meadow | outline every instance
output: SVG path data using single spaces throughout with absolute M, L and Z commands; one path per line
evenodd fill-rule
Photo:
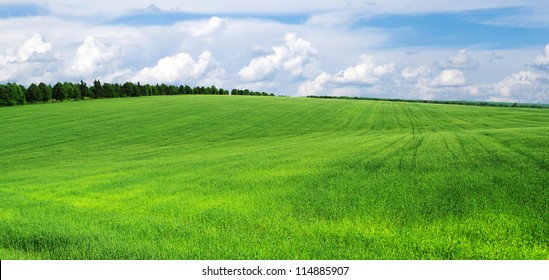
M 549 259 L 549 110 L 351 100 L 237 96 L 206 96 L 192 95 L 87 100 L 0 108 L 0 259 L 398 259 Z

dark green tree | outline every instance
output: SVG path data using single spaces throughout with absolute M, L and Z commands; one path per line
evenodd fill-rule
M 157 85 L 157 94 L 160 95 L 167 95 L 169 94 L 169 90 L 167 85 L 163 83 L 161 85 Z
M 111 98 L 115 97 L 115 90 L 112 84 L 108 83 L 104 83 L 103 86 L 103 98 Z
M 146 92 L 147 90 L 145 86 L 140 84 L 139 81 L 137 85 L 139 90 L 139 95 L 137 96 L 146 96 Z
M 177 95 L 179 91 L 177 87 L 175 85 L 171 85 L 169 86 L 168 87 L 168 95 Z
M 105 92 L 103 88 L 103 86 L 99 80 L 95 80 L 94 82 L 93 89 L 93 94 L 95 97 L 96 98 L 104 98 L 105 96 Z
M 152 93 L 152 89 L 151 85 L 147 84 L 142 86 L 141 87 L 141 95 L 144 96 L 149 96 L 153 95 Z
M 42 93 L 40 89 L 36 84 L 32 83 L 26 91 L 26 102 L 29 103 L 33 103 L 42 102 L 43 100 L 43 98 Z
M 52 99 L 52 87 L 42 82 L 38 85 L 42 93 L 42 99 L 41 101 L 45 103 Z
M 59 101 L 63 101 L 67 99 L 68 95 L 66 88 L 64 87 L 62 83 L 59 82 L 55 84 L 53 88 L 53 92 L 52 94 L 53 98 Z
M 64 84 L 63 82 L 63 87 L 67 95 L 67 98 L 75 100 L 81 99 L 81 94 L 79 86 L 75 84 L 67 82 L 65 82 Z
M 3 96 L 3 102 L 7 104 L 7 106 L 22 105 L 26 104 L 26 99 L 25 88 L 22 86 L 18 85 L 14 83 L 9 83 L 5 86 Z
M 122 86 L 120 84 L 116 83 L 112 84 L 111 84 L 113 88 L 113 92 L 114 92 L 112 96 L 112 98 L 114 98 L 123 97 L 121 96 Z
M 81 98 L 85 99 L 86 98 L 94 98 L 91 95 L 90 91 L 86 83 L 85 83 L 82 79 L 78 85 L 80 91 L 81 97 Z
M 126 96 L 130 97 L 134 97 L 142 95 L 138 86 L 130 82 L 127 82 L 122 85 L 120 95 L 122 97 L 126 97 Z
M 219 89 L 219 94 L 222 95 L 229 95 L 229 91 L 222 88 Z
M 140 84 L 136 85 L 130 82 L 129 84 L 129 88 L 130 96 L 132 97 L 136 97 L 141 96 Z
M 16 100 L 13 100 L 10 94 L 10 90 L 8 86 L 4 85 L 0 85 L 0 106 L 13 106 L 17 104 Z
M 190 86 L 186 85 L 185 84 L 184 90 L 184 94 L 193 94 L 193 90 Z
M 8 84 L 2 87 L 2 92 L 0 92 L 0 102 L 3 106 L 7 106 L 24 105 L 25 103 L 25 97 L 26 99 L 24 87 L 18 85 L 13 83 L 8 83 Z

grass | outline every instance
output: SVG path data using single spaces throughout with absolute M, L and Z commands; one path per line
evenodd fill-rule
M 542 259 L 549 260 L 549 110 L 368 101 L 226 96 L 164 96 L 71 102 L 0 108 L 0 259 Z

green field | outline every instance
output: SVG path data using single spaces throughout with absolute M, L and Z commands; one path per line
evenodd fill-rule
M 160 96 L 56 103 L 0 108 L 0 259 L 549 259 L 549 110 L 347 100 L 233 96 Z

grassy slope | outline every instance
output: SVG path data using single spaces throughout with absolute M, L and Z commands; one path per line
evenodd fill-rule
M 0 259 L 386 259 L 549 259 L 549 110 L 494 108 L 383 102 L 224 96 L 174 96 L 91 101 L 4 108 L 0 108 Z

